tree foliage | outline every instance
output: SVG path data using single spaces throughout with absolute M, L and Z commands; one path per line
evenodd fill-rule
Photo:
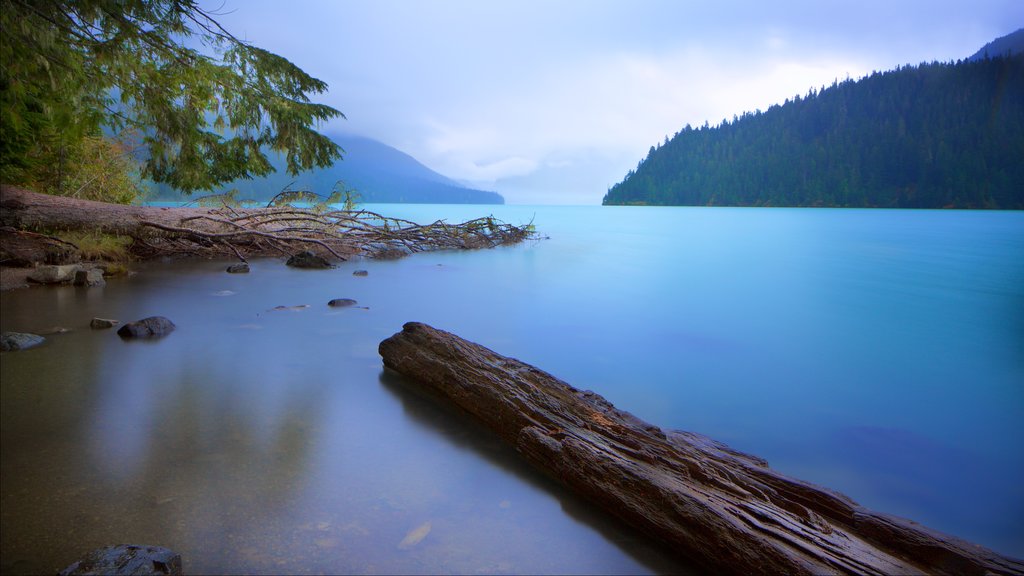
M 762 206 L 817 206 L 1024 209 L 1024 55 L 969 61 L 924 64 L 871 75 L 858 81 L 847 80 L 772 107 L 764 112 L 748 113 L 716 127 L 685 128 L 664 144 L 651 149 L 646 158 L 605 196 L 603 204 Z
M 233 37 L 193 0 L 0 0 L 0 179 L 24 184 L 41 164 L 51 163 L 83 138 L 135 128 L 143 148 L 143 176 L 185 191 L 208 189 L 233 179 L 262 176 L 274 171 L 265 152 L 271 150 L 283 153 L 289 173 L 327 166 L 340 157 L 340 147 L 314 129 L 322 122 L 343 115 L 329 106 L 311 102 L 308 95 L 323 93 L 328 87 L 282 57 Z

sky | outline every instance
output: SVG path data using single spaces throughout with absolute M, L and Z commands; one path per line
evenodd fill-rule
M 989 41 L 1024 27 L 1024 0 L 810 0 L 806 1 L 648 0 L 218 0 L 203 6 L 233 35 L 287 58 L 308 73 L 328 83 L 329 91 L 311 98 L 341 110 L 347 116 L 320 127 L 324 133 L 344 132 L 373 138 L 409 154 L 433 170 L 473 187 L 500 192 L 510 204 L 594 204 L 656 145 L 686 126 L 714 125 L 747 111 L 762 110 L 808 90 L 904 65 L 967 58 Z

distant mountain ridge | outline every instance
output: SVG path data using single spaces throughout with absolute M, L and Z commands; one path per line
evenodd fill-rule
M 1024 51 L 1011 56 L 992 56 L 1013 50 L 1021 35 L 1019 31 L 990 44 L 981 59 L 905 66 L 856 81 L 847 80 L 755 113 L 746 113 L 718 126 L 693 129 L 689 125 L 659 147 L 652 146 L 646 158 L 604 197 L 603 204 L 754 206 L 800 206 L 1024 209 Z
M 1012 33 L 997 39 L 987 44 L 970 57 L 969 60 L 977 60 L 989 57 L 1012 56 L 1018 54 L 1024 53 L 1024 27 Z
M 328 168 L 314 170 L 292 177 L 285 172 L 283 160 L 270 156 L 277 172 L 265 177 L 249 180 L 236 180 L 217 189 L 214 193 L 222 193 L 236 188 L 241 199 L 268 200 L 286 187 L 296 190 L 306 190 L 327 196 L 338 182 L 343 182 L 345 189 L 354 190 L 360 202 L 369 203 L 437 203 L 504 204 L 504 198 L 498 193 L 468 188 L 428 168 L 411 156 L 381 142 L 365 137 L 347 134 L 331 134 L 331 138 L 344 149 L 343 159 Z M 157 186 L 157 197 L 180 199 L 182 195 L 165 186 Z M 196 195 L 206 195 L 197 191 Z

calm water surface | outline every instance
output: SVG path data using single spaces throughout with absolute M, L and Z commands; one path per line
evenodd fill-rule
M 393 206 L 372 208 L 422 222 L 442 217 L 457 221 L 490 213 L 517 224 L 532 219 L 550 239 L 495 250 L 417 255 L 399 261 L 347 263 L 332 271 L 292 271 L 276 260 L 254 261 L 250 275 L 227 275 L 224 261 L 140 266 L 136 277 L 111 280 L 104 289 L 40 288 L 2 294 L 2 330 L 42 331 L 55 326 L 72 328 L 36 349 L 0 356 L 2 572 L 55 572 L 89 549 L 121 542 L 159 544 L 180 551 L 190 573 L 638 573 L 683 571 L 686 567 L 521 465 L 509 450 L 471 424 L 410 392 L 400 377 L 383 371 L 376 345 L 411 319 L 426 322 L 542 368 L 660 426 L 701 432 L 768 459 L 778 470 L 840 490 L 860 502 L 1019 557 L 1024 556 L 1024 288 L 1024 213 L 994 212 L 668 208 Z M 159 342 L 123 342 L 111 331 L 91 331 L 87 323 L 95 316 L 132 320 L 156 314 L 171 317 L 179 329 Z M 354 298 L 369 309 L 330 309 L 331 298 Z M 276 305 L 309 307 L 276 311 Z

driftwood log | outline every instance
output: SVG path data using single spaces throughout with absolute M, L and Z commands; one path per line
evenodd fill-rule
M 665 431 L 615 407 L 596 393 L 577 389 L 539 369 L 422 323 L 407 323 L 401 332 L 383 341 L 378 348 L 386 367 L 403 374 L 431 393 L 469 413 L 514 447 L 529 463 L 607 511 L 667 545 L 679 555 L 715 573 L 770 574 L 1023 574 L 1024 564 L 980 546 L 926 528 L 910 521 L 867 510 L 842 494 L 775 472 L 762 459 L 739 452 L 702 435 L 678 431 Z

